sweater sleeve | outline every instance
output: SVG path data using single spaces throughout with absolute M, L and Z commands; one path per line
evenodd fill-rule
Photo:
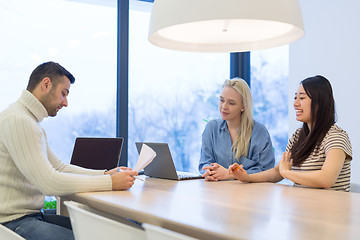
M 111 177 L 108 175 L 101 175 L 93 176 L 81 174 L 72 174 L 67 172 L 73 172 L 80 173 L 81 171 L 70 169 L 66 166 L 59 163 L 57 157 L 55 160 L 53 153 L 48 151 L 48 149 L 45 135 L 43 134 L 40 126 L 32 118 L 25 116 L 18 116 L 14 115 L 4 120 L 1 131 L 3 131 L 3 142 L 18 169 L 30 183 L 39 189 L 44 195 L 65 195 L 77 192 L 94 191 L 111 190 L 112 186 Z M 48 156 L 52 162 L 50 164 Z

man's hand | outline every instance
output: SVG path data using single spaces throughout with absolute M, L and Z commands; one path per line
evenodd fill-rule
M 134 183 L 135 178 L 132 176 L 136 176 L 139 174 L 135 171 L 127 170 L 128 171 L 121 172 L 117 172 L 111 175 L 112 183 L 112 189 L 115 190 L 125 190 L 131 188 L 131 187 Z
M 104 173 L 105 175 L 108 174 L 112 175 L 117 173 L 118 172 L 118 168 L 125 171 L 129 170 L 133 170 L 131 168 L 125 167 L 117 167 L 112 169 L 108 171 L 105 171 Z

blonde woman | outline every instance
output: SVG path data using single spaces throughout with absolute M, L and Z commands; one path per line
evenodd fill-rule
M 219 108 L 221 119 L 212 120 L 208 122 L 202 136 L 202 142 L 201 155 L 199 163 L 199 170 L 208 181 L 216 181 L 221 180 L 234 179 L 233 175 L 229 173 L 228 167 L 235 163 L 242 164 L 243 168 L 249 173 L 256 173 L 273 168 L 275 160 L 273 148 L 270 136 L 265 126 L 253 120 L 252 111 L 252 99 L 249 87 L 245 81 L 241 79 L 233 79 L 225 81 L 220 95 Z

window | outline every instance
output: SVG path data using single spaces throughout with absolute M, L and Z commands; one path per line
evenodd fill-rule
M 129 143 L 128 156 L 129 166 L 134 166 L 138 157 L 135 142 L 140 141 L 168 143 L 177 169 L 181 171 L 197 171 L 198 162 L 200 157 L 201 141 L 201 135 L 207 120 L 219 117 L 218 112 L 218 93 L 224 80 L 229 78 L 229 53 L 211 54 L 182 52 L 164 49 L 154 46 L 148 42 L 147 38 L 151 7 L 151 3 L 130 2 L 129 51 Z
M 288 140 L 288 68 L 288 45 L 281 47 L 258 51 L 253 51 L 251 54 L 251 87 L 253 102 L 254 119 L 263 124 L 267 127 L 271 136 L 275 154 L 276 163 L 280 161 L 283 151 L 285 151 Z
M 71 86 L 69 98 L 69 107 L 60 110 L 57 117 L 45 119 L 42 124 L 47 133 L 50 145 L 57 156 L 65 162 L 69 163 L 75 138 L 79 136 L 92 136 L 115 137 L 116 132 L 115 128 L 116 68 L 117 6 L 111 7 L 81 3 L 72 1 L 50 0 L 37 0 L 31 1 L 19 0 L 17 1 L 0 1 L 0 29 L 1 33 L 0 58 L 1 85 L 0 92 L 2 98 L 0 110 L 4 109 L 11 103 L 17 100 L 22 90 L 26 88 L 29 77 L 33 69 L 43 62 L 50 61 L 58 62 L 73 74 L 76 79 L 75 83 Z
M 46 130 L 50 144 L 57 156 L 65 162 L 69 162 L 75 138 L 81 136 L 116 137 L 116 61 L 117 15 L 116 2 L 110 5 L 108 1 L 96 1 L 97 5 L 82 3 L 75 1 L 51 0 L 36 0 L 32 1 L 21 0 L 17 1 L 1 1 L 0 6 L 0 25 L 2 40 L 0 47 L 1 96 L 0 111 L 17 99 L 25 88 L 31 71 L 43 61 L 57 61 L 75 75 L 75 84 L 71 86 L 69 98 L 69 107 L 61 110 L 56 118 L 45 119 L 42 124 Z M 228 78 L 230 69 L 229 54 L 225 53 L 210 54 L 181 52 L 163 49 L 150 44 L 147 39 L 149 18 L 152 4 L 148 2 L 130 1 L 129 74 L 129 128 L 128 151 L 129 167 L 134 166 L 138 156 L 135 146 L 136 141 L 168 142 L 178 170 L 196 171 L 200 153 L 202 132 L 207 121 L 218 117 L 218 96 L 222 82 Z M 278 160 L 287 143 L 287 91 L 288 47 L 251 52 L 251 84 L 254 102 L 254 116 L 257 121 L 266 125 L 272 137 Z

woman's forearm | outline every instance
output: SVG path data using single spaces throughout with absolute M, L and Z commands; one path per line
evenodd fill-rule
M 283 178 L 280 174 L 278 168 L 276 167 L 265 171 L 248 175 L 249 179 L 249 182 L 278 182 L 282 180 Z
M 326 173 L 323 173 L 325 172 L 321 170 L 311 171 L 299 171 L 290 170 L 286 171 L 283 171 L 282 174 L 283 177 L 292 181 L 295 183 L 305 186 L 317 188 L 330 188 L 335 182 L 335 181 L 328 177 Z

